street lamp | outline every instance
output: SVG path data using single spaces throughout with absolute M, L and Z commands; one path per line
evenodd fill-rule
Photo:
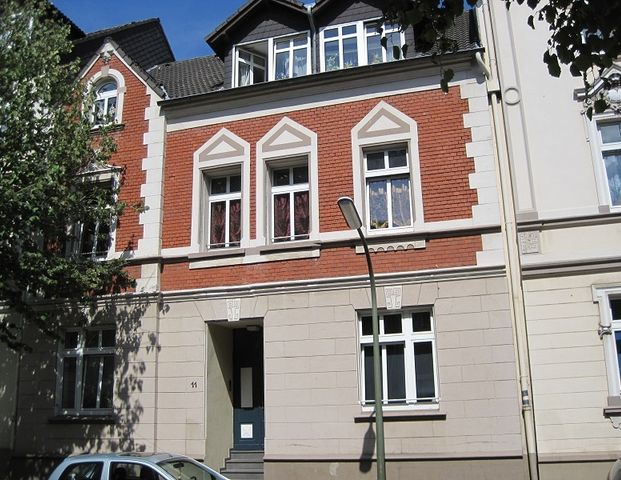
M 349 228 L 357 231 L 362 242 L 366 258 L 368 268 L 371 292 L 372 318 L 373 352 L 374 394 L 375 401 L 376 435 L 377 475 L 377 480 L 385 480 L 385 450 L 383 416 L 382 395 L 382 381 L 381 362 L 379 342 L 379 324 L 377 310 L 377 298 L 375 280 L 371 259 L 367 242 L 361 228 L 362 222 L 357 210 L 352 199 L 348 197 L 341 197 L 336 201 Z

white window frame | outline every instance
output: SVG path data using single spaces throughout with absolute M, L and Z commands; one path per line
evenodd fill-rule
M 396 231 L 406 229 L 410 229 L 413 225 L 414 208 L 413 203 L 413 193 L 409 157 L 409 150 L 407 144 L 399 144 L 395 145 L 379 147 L 364 149 L 363 160 L 363 165 L 365 180 L 365 198 L 366 214 L 365 223 L 370 231 Z M 407 177 L 409 184 L 410 223 L 408 225 L 398 226 L 392 225 L 393 221 L 392 196 L 392 179 Z M 370 198 L 370 182 L 374 179 L 385 179 L 387 187 L 386 196 L 387 200 L 388 226 L 384 228 L 372 228 L 370 218 L 371 211 Z M 388 151 L 405 150 L 406 160 L 406 166 L 398 167 L 389 167 Z M 384 162 L 385 166 L 383 169 L 371 170 L 368 169 L 367 158 L 369 153 L 378 153 L 380 152 L 384 154 Z
M 114 325 L 102 325 L 85 328 L 68 328 L 62 332 L 67 333 L 75 332 L 78 336 L 77 348 L 65 348 L 63 344 L 65 338 L 61 339 L 59 343 L 57 367 L 56 410 L 59 415 L 105 415 L 113 413 L 114 408 L 82 408 L 83 392 L 83 378 L 84 360 L 87 355 L 101 355 L 99 370 L 97 405 L 100 401 L 103 376 L 103 356 L 111 356 L 113 360 L 113 380 L 112 402 L 114 402 L 115 394 L 114 382 L 116 366 L 115 350 L 117 333 Z M 74 408 L 62 408 L 62 395 L 64 382 L 63 373 L 63 362 L 64 358 L 76 358 L 76 364 Z M 85 347 L 86 331 L 98 332 L 99 347 Z M 114 346 L 102 347 L 102 331 L 114 331 L 115 339 Z
M 254 44 L 264 43 L 266 42 L 248 42 L 250 43 L 240 44 L 235 46 L 234 51 L 233 86 L 238 87 L 254 85 L 257 83 L 263 83 L 269 80 L 268 78 L 269 66 L 269 49 L 268 51 L 268 55 L 263 56 L 250 50 L 248 47 Z M 240 85 L 239 80 L 239 67 L 240 63 L 246 64 L 250 66 L 250 75 L 251 80 L 249 84 L 245 85 Z M 263 70 L 264 79 L 263 82 L 254 82 L 254 66 L 262 70 Z M 240 57 L 241 52 L 247 53 L 251 57 L 249 61 Z M 261 65 L 255 61 L 255 57 L 264 59 L 264 65 Z
M 617 299 L 621 300 L 621 286 L 593 286 L 593 301 L 598 304 L 599 308 L 600 320 L 598 328 L 598 333 L 603 344 L 607 375 L 608 395 L 608 405 L 621 406 L 621 373 L 619 368 L 615 338 L 615 332 L 621 331 L 621 319 L 613 320 L 610 304 L 611 299 Z
M 110 166 L 106 168 L 92 170 L 82 174 L 84 183 L 109 183 L 111 190 L 115 190 L 119 188 L 119 169 L 115 167 Z M 117 218 L 111 215 L 110 220 L 110 228 L 108 236 L 108 250 L 104 253 L 98 254 L 97 249 L 97 241 L 94 242 L 92 250 L 88 258 L 94 261 L 101 261 L 110 259 L 114 257 L 116 236 Z M 69 227 L 70 231 L 70 238 L 67 245 L 67 250 L 70 254 L 79 256 L 84 258 L 86 254 L 81 253 L 84 234 L 85 223 L 79 221 Z M 96 238 L 98 233 L 101 220 L 97 220 L 94 225 Z M 118 195 L 114 194 L 112 198 L 113 203 L 118 201 Z
M 306 159 L 308 167 L 309 201 L 309 241 L 319 241 L 319 212 L 318 145 L 317 134 L 298 123 L 285 116 L 258 141 L 256 149 L 257 160 L 256 175 L 256 238 L 253 242 L 253 246 L 261 247 L 272 244 L 271 240 L 273 233 L 271 222 L 272 213 L 271 188 L 271 169 L 275 166 L 282 166 L 300 159 Z M 288 242 L 277 242 L 277 246 Z
M 95 96 L 92 114 L 92 121 L 95 126 L 101 126 L 116 123 L 116 113 L 118 101 L 118 86 L 115 80 L 111 78 L 107 78 L 99 82 L 95 87 Z M 104 115 L 102 119 L 97 119 L 97 105 L 99 102 L 103 102 L 103 111 Z M 114 89 L 109 91 L 101 92 L 101 89 L 108 84 L 114 84 Z M 114 112 L 110 114 L 110 101 L 114 98 Z
M 343 70 L 344 68 L 343 42 L 345 39 L 356 38 L 357 56 L 357 65 L 348 68 L 354 68 L 358 66 L 365 65 L 366 61 L 362 55 L 361 42 L 363 22 L 359 21 L 357 22 L 353 22 L 325 27 L 320 30 L 320 72 Z M 339 48 L 339 64 L 338 68 L 331 70 L 327 70 L 326 66 L 325 45 L 327 43 L 334 42 L 338 42 Z M 343 28 L 349 27 L 354 25 L 356 28 L 356 33 L 342 35 Z M 338 32 L 336 36 L 326 39 L 325 36 L 325 32 L 336 28 Z
M 292 241 L 308 240 L 310 236 L 311 224 L 310 225 L 311 211 L 311 194 L 309 180 L 308 163 L 308 159 L 304 157 L 294 158 L 269 163 L 270 193 L 270 243 L 278 243 Z M 295 193 L 308 192 L 309 224 L 309 232 L 301 239 L 295 238 Z M 282 195 L 287 193 L 289 197 L 289 227 L 290 233 L 289 238 L 283 237 L 275 238 L 275 202 L 274 200 L 277 195 Z M 274 175 L 275 171 L 289 169 L 290 184 L 277 187 L 274 183 Z M 303 183 L 293 183 L 293 168 L 305 166 L 307 170 L 307 182 Z
M 425 229 L 424 212 L 418 143 L 417 124 L 414 120 L 384 101 L 380 101 L 352 130 L 351 135 L 354 202 L 359 212 L 365 212 L 363 223 L 368 237 L 379 237 L 397 232 L 414 232 Z M 365 152 L 399 145 L 406 145 L 406 150 L 410 180 L 412 225 L 408 227 L 372 229 L 368 224 L 368 212 L 367 187 L 365 174 L 366 168 Z
M 234 172 L 229 170 L 225 171 L 214 169 L 204 169 L 203 173 L 205 185 L 205 230 L 203 234 L 203 244 L 207 250 L 215 249 L 220 250 L 223 248 L 239 248 L 241 240 L 244 234 L 243 229 L 243 218 L 245 214 L 242 202 L 242 178 L 241 165 L 238 165 Z M 211 211 L 212 203 L 225 202 L 226 206 L 225 237 L 225 241 L 224 245 L 218 246 L 212 246 L 210 242 L 211 222 L 212 222 Z M 241 209 L 240 228 L 240 241 L 236 242 L 231 242 L 230 237 L 230 207 L 231 201 L 239 200 Z M 226 178 L 226 193 L 212 193 L 210 190 L 210 182 L 215 178 Z M 231 177 L 240 176 L 240 190 L 235 192 L 230 191 Z
M 428 309 L 399 310 L 378 312 L 379 326 L 379 339 L 381 354 L 382 380 L 382 404 L 385 410 L 419 409 L 426 410 L 439 408 L 439 382 L 435 322 L 432 310 Z M 435 395 L 432 399 L 424 398 L 417 398 L 416 391 L 416 379 L 414 349 L 415 343 L 431 342 L 432 350 Z M 406 396 L 403 402 L 397 403 L 390 402 L 388 398 L 387 360 L 386 347 L 390 345 L 399 345 L 404 344 L 404 365 Z M 362 318 L 371 316 L 370 311 L 358 316 L 359 358 L 360 382 L 359 381 L 360 401 L 364 410 L 373 410 L 374 402 L 366 403 L 365 386 L 366 375 L 364 349 L 373 345 L 373 335 L 363 335 L 362 326 Z M 431 330 L 423 332 L 414 332 L 412 326 L 412 314 L 425 312 L 429 314 Z M 384 334 L 384 316 L 400 314 L 402 327 L 401 333 Z
M 103 124 L 97 124 L 93 121 L 93 129 L 101 128 L 102 125 L 117 124 L 122 124 L 124 100 L 126 89 L 124 77 L 118 70 L 110 68 L 106 64 L 101 70 L 88 79 L 88 85 L 89 91 L 93 92 L 94 98 L 96 100 L 96 92 L 99 87 L 108 82 L 112 82 L 116 83 L 116 109 L 113 121 Z M 93 116 L 95 106 L 93 104 L 91 114 L 91 119 Z
M 375 29 L 372 33 L 367 32 L 367 26 L 377 24 L 377 21 L 370 20 L 372 21 L 365 21 L 363 25 L 363 48 L 365 53 L 364 58 L 365 65 L 369 65 L 368 60 L 368 46 L 367 39 L 370 37 L 377 36 L 381 38 L 386 36 L 387 33 L 391 34 L 395 33 L 399 33 L 400 43 L 399 48 L 401 49 L 405 42 L 405 35 L 397 24 L 382 24 L 382 32 L 381 36 Z M 397 59 L 388 59 L 388 49 L 392 47 L 387 44 L 387 48 L 381 47 L 382 55 L 382 62 L 378 63 L 384 63 L 399 60 Z
M 208 214 L 206 210 L 208 203 L 209 193 L 206 187 L 205 177 L 211 175 L 215 172 L 228 172 L 239 171 L 241 175 L 241 198 L 242 202 L 241 235 L 240 248 L 247 248 L 249 244 L 250 216 L 250 144 L 227 129 L 222 128 L 193 153 L 192 213 L 191 220 L 191 244 L 189 249 L 175 250 L 184 252 L 184 254 L 205 252 L 208 240 L 206 236 L 207 228 L 205 224 Z
M 607 173 L 604 160 L 603 153 L 607 151 L 621 151 L 621 142 L 604 144 L 601 134 L 599 126 L 603 124 L 617 123 L 621 123 L 621 116 L 613 114 L 604 114 L 594 117 L 590 124 L 590 129 L 591 138 L 595 140 L 591 144 L 592 153 L 594 158 L 598 194 L 600 206 L 605 206 L 611 212 L 621 211 L 621 203 L 618 205 L 613 205 L 610 190 Z
M 311 45 L 309 32 L 301 32 L 293 35 L 289 35 L 278 37 L 274 37 L 271 42 L 274 46 L 270 50 L 270 56 L 268 60 L 268 65 L 270 73 L 269 80 L 271 81 L 276 80 L 276 57 L 278 53 L 289 52 L 289 70 L 287 78 L 293 78 L 293 65 L 294 51 L 305 49 L 306 51 L 306 71 L 304 75 L 307 75 L 311 73 L 311 65 L 312 61 L 311 50 Z M 293 44 L 294 40 L 304 38 L 306 41 L 304 45 L 294 46 Z M 278 48 L 276 44 L 283 41 L 289 41 L 289 46 L 285 48 Z

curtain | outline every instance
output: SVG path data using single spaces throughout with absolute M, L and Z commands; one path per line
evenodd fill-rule
M 295 192 L 294 197 L 294 230 L 296 238 L 303 237 L 308 238 L 309 230 L 309 191 L 304 191 L 302 192 Z
M 209 247 L 220 247 L 225 245 L 226 210 L 226 204 L 223 200 L 222 202 L 215 202 L 211 204 L 210 221 L 210 232 Z
M 273 206 L 274 210 L 273 214 L 274 222 L 274 240 L 279 240 L 277 239 L 285 240 L 290 237 L 290 195 L 288 193 L 282 194 L 274 195 L 274 204 Z

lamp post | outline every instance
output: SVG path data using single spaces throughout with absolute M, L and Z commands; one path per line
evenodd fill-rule
M 377 311 L 377 297 L 374 272 L 367 242 L 362 230 L 362 222 L 357 210 L 352 199 L 348 197 L 340 197 L 337 202 L 343 216 L 349 228 L 357 231 L 362 242 L 366 258 L 369 276 L 371 294 L 372 316 L 373 352 L 374 396 L 375 400 L 376 436 L 377 480 L 385 480 L 385 450 L 383 416 L 382 395 L 382 381 L 381 362 L 379 342 L 379 323 Z

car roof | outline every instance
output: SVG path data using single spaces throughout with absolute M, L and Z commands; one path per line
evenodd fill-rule
M 99 460 L 140 460 L 155 463 L 168 459 L 183 458 L 190 458 L 183 455 L 173 454 L 165 452 L 155 453 L 135 452 L 109 453 L 83 454 L 73 455 L 66 458 L 71 461 L 82 460 L 88 461 Z

